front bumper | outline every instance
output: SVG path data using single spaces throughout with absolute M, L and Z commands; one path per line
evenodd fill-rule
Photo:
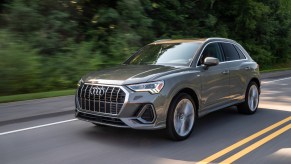
M 93 123 L 98 124 L 109 126 L 124 128 L 143 129 L 161 129 L 166 127 L 165 120 L 165 104 L 164 102 L 166 97 L 162 94 L 151 94 L 147 92 L 134 92 L 127 88 L 123 86 L 118 86 L 126 92 L 126 97 L 123 105 L 119 113 L 115 115 L 106 113 L 103 113 L 87 110 L 80 108 L 80 103 L 78 102 L 77 93 L 75 99 L 76 105 L 75 114 L 76 118 Z

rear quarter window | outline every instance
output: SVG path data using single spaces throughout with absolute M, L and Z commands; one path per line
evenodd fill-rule
M 226 61 L 239 60 L 240 58 L 240 56 L 238 52 L 234 46 L 232 44 L 228 43 L 221 43 L 221 45 L 225 55 L 225 59 Z
M 238 53 L 239 53 L 240 59 L 246 59 L 245 55 L 243 53 L 237 46 L 234 46 Z

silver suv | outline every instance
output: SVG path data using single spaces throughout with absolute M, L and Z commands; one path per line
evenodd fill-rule
M 161 129 L 165 128 L 168 136 L 174 140 L 183 140 L 190 136 L 197 118 L 219 109 L 235 105 L 240 113 L 251 114 L 255 113 L 259 104 L 260 86 L 260 77 L 258 64 L 253 60 L 242 46 L 233 40 L 221 38 L 209 38 L 207 39 L 163 40 L 156 41 L 145 46 L 134 54 L 120 66 L 113 68 L 92 72 L 82 77 L 79 82 L 75 100 L 76 106 L 75 114 L 78 119 L 90 122 L 97 125 L 110 126 L 125 128 L 144 129 Z

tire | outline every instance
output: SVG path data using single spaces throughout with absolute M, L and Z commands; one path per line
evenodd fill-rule
M 179 141 L 187 139 L 191 134 L 196 120 L 196 107 L 194 101 L 191 96 L 185 93 L 181 93 L 174 97 L 174 98 L 169 108 L 167 118 L 167 123 L 166 128 L 167 136 L 171 139 L 175 141 Z
M 238 111 L 239 113 L 248 114 L 254 114 L 257 110 L 259 102 L 259 92 L 258 85 L 253 81 L 251 81 L 248 86 L 245 95 L 245 101 L 237 106 L 238 107 Z

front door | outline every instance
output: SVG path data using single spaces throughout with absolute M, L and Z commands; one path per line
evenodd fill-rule
M 201 91 L 202 105 L 201 103 L 202 109 L 206 109 L 209 108 L 213 109 L 216 107 L 220 106 L 228 101 L 229 91 L 229 71 L 225 64 L 223 63 L 219 63 L 218 65 L 214 66 L 208 67 L 208 69 L 204 69 L 203 66 L 204 59 L 207 57 L 213 57 L 218 58 L 220 62 L 224 62 L 224 57 L 222 53 L 221 46 L 220 48 L 219 43 L 210 43 L 205 47 L 199 60 L 198 65 L 201 71 Z

